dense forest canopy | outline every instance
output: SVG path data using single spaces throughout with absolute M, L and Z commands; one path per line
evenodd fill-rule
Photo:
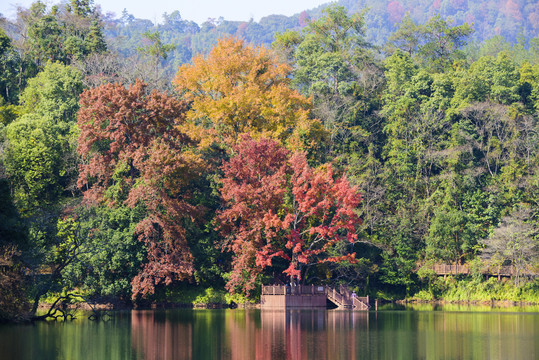
M 466 50 L 477 54 L 480 42 L 491 41 L 488 51 L 496 51 L 507 50 L 514 46 L 518 49 L 538 46 L 536 39 L 539 35 L 539 11 L 535 0 L 482 1 L 438 0 L 417 1 L 401 0 L 340 0 L 335 3 L 341 6 L 349 13 L 358 13 L 366 10 L 363 17 L 366 26 L 364 35 L 367 42 L 377 46 L 383 46 L 402 21 L 408 16 L 415 23 L 424 24 L 432 17 L 438 15 L 444 20 L 454 25 L 470 24 L 474 30 L 467 40 Z M 140 44 L 149 41 L 147 34 L 158 32 L 163 43 L 175 45 L 164 61 L 167 76 L 172 78 L 178 66 L 189 61 L 199 53 L 207 54 L 220 38 L 231 36 L 243 39 L 249 43 L 269 47 L 273 42 L 277 34 L 292 30 L 299 30 L 306 26 L 309 21 L 320 17 L 327 4 L 291 16 L 279 15 L 269 15 L 262 18 L 257 22 L 252 20 L 240 21 L 231 21 L 224 18 L 210 18 L 201 25 L 182 17 L 181 9 L 162 14 L 162 18 L 155 22 L 151 20 L 135 18 L 129 11 L 129 6 L 120 14 L 109 13 L 101 15 L 99 24 L 95 23 L 92 32 L 97 35 L 97 26 L 102 25 L 102 35 L 106 37 L 110 49 L 124 57 L 129 57 L 139 54 Z M 12 37 L 19 37 L 21 28 L 31 15 L 20 13 L 16 22 L 8 21 L 4 27 Z M 77 42 L 68 39 L 66 50 L 71 46 Z M 94 1 L 78 1 L 86 7 Z M 100 46 L 101 40 L 96 38 L 93 46 Z M 79 12 L 90 13 L 88 9 Z M 44 40 L 43 44 L 54 39 Z M 42 31 L 36 28 L 34 32 Z
M 438 15 L 453 25 L 469 24 L 473 30 L 466 42 L 468 51 L 477 52 L 480 43 L 489 40 L 497 43 L 489 48 L 498 51 L 514 46 L 527 48 L 539 46 L 536 39 L 539 35 L 539 12 L 536 1 L 451 1 L 430 0 L 421 2 L 404 0 L 341 0 L 336 3 L 340 5 L 349 13 L 359 13 L 365 10 L 363 21 L 366 25 L 364 37 L 367 42 L 382 47 L 404 18 L 408 16 L 414 23 L 424 24 L 432 17 Z M 326 4 L 314 9 L 306 10 L 293 16 L 271 15 L 264 17 L 259 21 L 229 21 L 223 18 L 209 19 L 200 25 L 181 17 L 181 10 L 163 14 L 163 18 L 158 25 L 148 20 L 134 18 L 126 9 L 119 18 L 110 18 L 106 23 L 104 32 L 111 41 L 111 47 L 125 56 L 134 54 L 146 31 L 158 31 L 165 42 L 176 44 L 176 49 L 170 53 L 169 63 L 173 64 L 172 72 L 182 63 L 187 62 L 198 53 L 207 53 L 219 38 L 230 36 L 241 38 L 251 44 L 271 46 L 277 34 L 290 30 L 299 30 L 305 27 L 311 19 L 319 19 Z
M 539 43 L 531 10 L 518 38 L 496 29 L 489 21 L 471 24 L 460 19 L 468 12 L 468 3 L 439 2 L 440 16 L 430 4 L 420 9 L 431 11 L 427 17 L 397 1 L 357 12 L 336 4 L 294 17 L 269 16 L 258 23 L 209 22 L 199 25 L 181 18 L 179 12 L 165 15 L 162 25 L 134 18 L 125 11 L 120 19 L 104 17 L 91 0 L 73 0 L 48 8 L 40 1 L 19 12 L 16 20 L 3 20 L 0 38 L 0 319 L 11 319 L 35 312 L 42 297 L 75 292 L 95 301 L 145 302 L 165 298 L 175 289 L 192 284 L 256 298 L 262 283 L 295 281 L 311 284 L 347 284 L 360 292 L 386 298 L 459 296 L 458 287 L 466 287 L 466 294 L 538 301 L 538 282 L 528 275 L 538 272 L 539 252 Z M 465 264 L 471 271 L 458 282 L 437 278 L 432 269 L 432 264 Z M 516 270 L 513 281 L 495 283 L 482 281 L 484 272 L 495 273 L 504 265 Z M 373 27 L 372 18 L 384 14 L 391 27 Z M 515 16 L 516 3 L 501 16 Z M 377 45 L 373 43 L 372 31 L 380 33 Z

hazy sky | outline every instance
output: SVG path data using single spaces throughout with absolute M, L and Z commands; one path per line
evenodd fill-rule
M 272 14 L 281 14 L 289 16 L 307 9 L 313 8 L 331 0 L 227 0 L 143 0 L 128 1 L 124 0 L 96 0 L 95 4 L 101 5 L 102 13 L 113 12 L 119 16 L 124 8 L 136 17 L 161 22 L 163 12 L 169 13 L 178 9 L 183 19 L 192 20 L 200 24 L 210 18 L 217 18 L 221 16 L 228 20 L 241 20 L 246 21 L 252 18 L 257 21 L 262 17 Z M 27 8 L 36 0 L 0 0 L 0 13 L 9 18 L 15 18 L 17 4 Z M 43 2 L 50 5 L 62 2 L 58 1 L 44 0 Z

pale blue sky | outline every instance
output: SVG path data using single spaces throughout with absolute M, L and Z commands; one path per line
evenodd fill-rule
M 119 16 L 124 8 L 136 17 L 161 22 L 163 12 L 170 13 L 175 10 L 179 10 L 183 19 L 192 20 L 200 24 L 210 18 L 218 18 L 222 16 L 227 20 L 241 20 L 246 21 L 252 18 L 257 21 L 262 17 L 272 14 L 281 14 L 289 16 L 331 1 L 329 0 L 229 0 L 156 0 L 95 0 L 95 4 L 101 5 L 102 13 L 113 12 Z M 17 4 L 27 8 L 35 0 L 0 0 L 0 13 L 9 18 L 15 18 Z M 43 2 L 50 5 L 59 3 L 62 1 L 52 0 L 44 0 Z

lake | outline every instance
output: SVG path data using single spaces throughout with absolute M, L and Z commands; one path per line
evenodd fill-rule
M 71 322 L 44 322 L 20 325 L 0 325 L 0 360 L 47 359 L 240 359 L 467 359 L 539 359 L 539 312 L 534 309 L 500 309 L 476 308 L 472 309 L 457 307 L 437 310 L 427 307 L 413 309 L 383 309 L 378 311 L 358 312 L 331 310 L 296 311 L 234 310 L 148 310 L 117 312 L 107 321 L 91 321 L 81 318 Z

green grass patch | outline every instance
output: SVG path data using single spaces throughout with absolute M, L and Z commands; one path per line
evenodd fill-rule
M 493 277 L 487 280 L 471 277 L 456 278 L 452 277 L 448 277 L 444 279 L 440 277 L 432 281 L 428 284 L 427 289 L 423 289 L 416 293 L 410 300 L 442 300 L 451 302 L 455 301 L 509 301 L 539 303 L 539 279 L 532 281 L 517 285 L 510 279 L 503 279 L 500 281 Z

